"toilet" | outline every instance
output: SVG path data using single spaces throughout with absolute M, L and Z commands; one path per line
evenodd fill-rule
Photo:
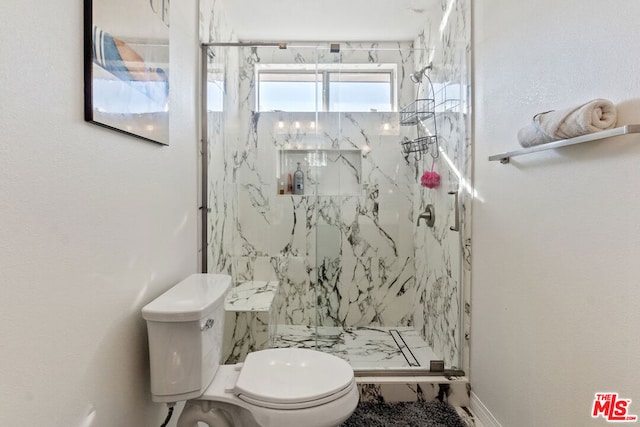
M 359 396 L 352 368 L 347 362 L 337 357 L 314 350 L 293 348 L 269 349 L 249 353 L 244 362 L 234 365 L 220 365 L 222 350 L 224 323 L 224 298 L 231 285 L 231 277 L 223 274 L 193 274 L 142 308 L 142 315 L 147 324 L 149 344 L 152 401 L 171 404 L 186 400 L 185 406 L 178 420 L 177 427 L 197 427 L 199 422 L 214 427 L 337 427 L 355 411 Z

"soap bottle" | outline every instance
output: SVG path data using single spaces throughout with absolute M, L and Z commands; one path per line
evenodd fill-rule
M 297 162 L 297 169 L 294 174 L 294 194 L 299 195 L 305 194 L 304 193 L 304 176 L 303 171 L 302 171 L 300 166 L 300 162 Z

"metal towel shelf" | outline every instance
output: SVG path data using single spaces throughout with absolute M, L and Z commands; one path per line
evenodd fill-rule
M 572 145 L 598 140 L 610 137 L 636 133 L 640 133 L 640 124 L 630 124 L 619 127 L 590 134 L 568 139 L 561 140 L 534 146 L 522 149 L 489 156 L 489 161 L 499 161 L 503 164 L 509 163 L 510 158 L 513 157 Z

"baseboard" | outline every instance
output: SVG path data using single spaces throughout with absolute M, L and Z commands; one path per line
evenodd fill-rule
M 474 392 L 470 392 L 470 403 L 471 409 L 476 417 L 484 427 L 502 427 L 501 425 L 484 404 L 480 400 Z

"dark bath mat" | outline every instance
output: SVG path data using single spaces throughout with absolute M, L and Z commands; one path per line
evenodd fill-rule
M 352 416 L 343 423 L 340 427 L 466 427 L 466 425 L 451 405 L 437 401 L 425 402 L 415 402 L 381 403 L 369 402 L 360 402 Z

